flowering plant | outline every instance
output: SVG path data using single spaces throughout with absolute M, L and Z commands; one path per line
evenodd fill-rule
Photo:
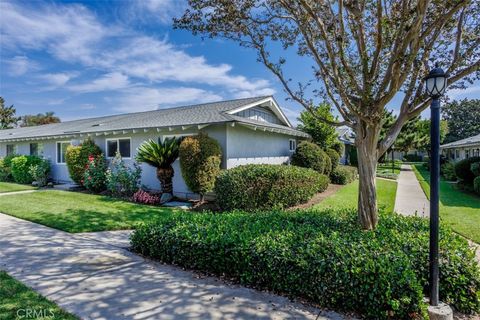
M 126 164 L 123 160 L 120 154 L 117 152 L 115 157 L 112 161 L 106 175 L 106 182 L 108 191 L 114 196 L 119 197 L 130 197 L 139 189 L 141 176 L 141 168 L 135 161 L 131 167 Z
M 132 201 L 138 203 L 153 205 L 158 204 L 160 201 L 160 197 L 156 195 L 150 193 L 144 190 L 140 189 L 136 192 L 135 192 L 132 198 Z
M 102 154 L 95 156 L 91 155 L 88 157 L 88 161 L 83 177 L 82 183 L 86 189 L 92 192 L 98 193 L 105 190 L 106 184 L 106 165 L 105 160 Z

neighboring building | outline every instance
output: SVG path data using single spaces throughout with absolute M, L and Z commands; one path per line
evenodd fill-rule
M 342 154 L 340 159 L 340 163 L 345 165 L 350 164 L 350 160 L 349 158 L 350 154 L 350 150 L 355 147 L 355 134 L 351 128 L 344 126 L 336 128 L 336 133 L 337 131 L 338 138 L 344 145 L 344 149 L 343 154 Z
M 455 162 L 471 157 L 480 157 L 480 134 L 474 136 L 453 142 L 440 146 L 441 151 L 444 156 L 448 159 Z
M 262 163 L 281 164 L 287 162 L 297 146 L 297 140 L 309 138 L 308 134 L 294 129 L 272 96 L 258 97 L 202 104 L 143 112 L 92 118 L 45 125 L 4 130 L 0 130 L 0 157 L 13 153 L 40 155 L 51 161 L 52 177 L 55 181 L 67 183 L 71 182 L 65 162 L 65 152 L 68 145 L 76 145 L 86 138 L 91 137 L 103 150 L 107 158 L 112 158 L 118 150 L 126 162 L 133 163 L 137 147 L 146 140 L 177 136 L 195 135 L 202 131 L 218 141 L 222 148 L 223 153 L 222 168 L 226 169 L 249 163 Z M 178 160 L 174 165 L 174 193 L 181 198 L 193 196 L 183 181 Z M 159 183 L 155 174 L 155 169 L 142 163 L 142 184 L 153 189 L 159 189 Z

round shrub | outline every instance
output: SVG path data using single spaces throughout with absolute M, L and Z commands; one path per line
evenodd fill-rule
M 475 163 L 480 162 L 480 157 L 472 157 L 470 158 L 464 159 L 460 161 L 455 164 L 455 173 L 457 177 L 465 183 L 471 185 L 475 177 L 474 173 L 471 170 L 471 165 Z
M 470 169 L 471 171 L 474 175 L 476 177 L 480 176 L 480 161 L 474 163 L 472 163 Z
M 327 154 L 331 161 L 331 170 L 333 171 L 340 163 L 340 156 L 338 152 L 335 150 L 330 148 L 325 150 L 326 154 Z
M 46 185 L 50 171 L 50 164 L 48 160 L 44 159 L 43 159 L 37 164 L 33 164 L 35 165 L 30 166 L 29 172 L 33 179 L 33 181 L 35 181 L 39 187 L 42 187 Z
M 473 182 L 473 188 L 475 192 L 479 195 L 480 195 L 480 176 L 479 176 L 475 178 Z
M 334 169 L 330 175 L 330 179 L 332 183 L 336 184 L 345 185 L 349 183 L 354 181 L 357 177 L 358 175 L 357 167 L 339 165 Z
M 171 215 L 162 217 L 160 221 L 141 226 L 134 231 L 131 240 L 133 250 L 147 256 L 169 263 L 224 276 L 246 285 L 308 300 L 325 308 L 340 309 L 359 313 L 361 318 L 380 319 L 402 319 L 421 318 L 427 308 L 423 298 L 428 292 L 429 230 L 428 219 L 381 213 L 377 230 L 366 232 L 358 226 L 357 213 L 353 210 L 311 210 L 290 212 L 272 211 L 253 215 L 238 211 L 221 214 L 207 213 Z M 465 313 L 479 311 L 480 305 L 478 294 L 480 287 L 479 270 L 472 250 L 465 239 L 457 235 L 442 223 L 440 230 L 440 299 Z
M 34 180 L 34 179 L 30 171 L 30 167 L 38 164 L 42 162 L 41 158 L 37 156 L 29 156 L 23 155 L 14 157 L 11 161 L 11 171 L 14 181 L 18 183 L 25 184 L 31 184 Z
M 307 202 L 315 193 L 324 191 L 328 186 L 329 181 L 328 177 L 310 169 L 293 166 L 262 164 L 264 165 L 250 164 L 223 171 L 218 177 L 215 186 L 215 191 L 218 205 L 225 210 L 240 209 L 251 211 L 274 208 L 284 208 Z
M 82 142 L 79 146 L 68 146 L 65 157 L 66 157 L 66 163 L 69 173 L 71 179 L 77 184 L 82 185 L 82 181 L 84 177 L 84 173 L 87 165 L 89 162 L 89 156 L 95 157 L 101 155 L 102 151 L 99 146 L 98 147 L 90 137 Z
M 291 158 L 291 164 L 296 166 L 313 169 L 319 173 L 324 174 L 326 171 L 329 172 L 328 163 L 329 159 L 327 154 L 317 145 L 313 143 L 306 141 L 300 142 Z
M 445 162 L 441 167 L 441 173 L 445 179 L 445 180 L 450 181 L 456 181 L 457 179 L 457 177 L 455 173 L 455 167 L 454 163 L 450 162 Z
M 345 147 L 345 145 L 340 141 L 338 140 L 331 144 L 330 148 L 336 151 L 340 156 L 344 153 Z
M 180 145 L 179 154 L 182 175 L 186 184 L 190 190 L 201 195 L 203 201 L 203 199 L 205 194 L 213 190 L 216 178 L 220 172 L 221 159 L 222 155 L 221 147 L 216 140 L 201 132 L 199 135 L 184 138 Z

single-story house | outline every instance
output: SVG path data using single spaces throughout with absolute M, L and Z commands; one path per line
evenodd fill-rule
M 142 112 L 123 114 L 70 121 L 33 127 L 27 127 L 4 130 L 0 130 L 0 158 L 10 154 L 23 154 L 40 155 L 50 160 L 53 181 L 64 183 L 71 183 L 65 160 L 65 150 L 70 145 L 77 145 L 90 136 L 97 145 L 101 147 L 107 159 L 112 158 L 118 150 L 126 162 L 133 163 L 137 147 L 146 140 L 178 136 L 195 135 L 202 131 L 218 141 L 223 151 L 222 168 L 227 169 L 244 164 L 257 163 L 281 164 L 289 161 L 291 154 L 295 151 L 298 140 L 309 138 L 309 135 L 294 128 L 272 96 L 258 97 L 216 102 Z M 178 160 L 174 164 L 175 175 L 173 181 L 175 195 L 185 198 L 193 197 L 183 180 Z M 154 168 L 142 163 L 142 184 L 152 189 L 160 189 Z
M 440 147 L 442 154 L 448 159 L 455 162 L 471 157 L 480 157 L 480 134 L 474 136 L 456 141 L 442 145 Z

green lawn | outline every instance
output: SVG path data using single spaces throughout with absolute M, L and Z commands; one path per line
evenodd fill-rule
M 401 165 L 403 163 L 395 161 L 395 163 L 393 167 L 394 170 L 392 170 L 392 163 L 390 162 L 382 163 L 378 163 L 377 169 L 377 173 L 392 173 L 392 172 L 398 175 L 400 173 Z
M 111 230 L 132 229 L 138 222 L 145 222 L 171 214 L 177 210 L 170 208 L 149 206 L 132 203 L 103 196 L 55 190 L 46 190 L 32 193 L 3 196 L 0 202 L 0 212 L 69 232 L 87 232 Z
M 54 303 L 37 293 L 20 282 L 11 277 L 4 271 L 0 271 L 0 319 L 10 320 L 11 319 L 58 319 L 78 319 L 77 317 L 66 312 Z M 37 315 L 41 314 L 43 316 L 32 316 L 35 311 Z M 29 311 L 30 317 L 25 317 Z
M 480 197 L 456 189 L 454 185 L 443 180 L 440 180 L 440 216 L 441 220 L 452 227 L 458 233 L 480 244 Z M 412 166 L 415 173 L 428 199 L 430 190 L 429 181 L 430 177 L 429 173 L 421 164 Z
M 36 189 L 36 188 L 29 185 L 25 185 L 13 183 L 4 182 L 0 182 L 0 193 L 12 192 L 17 191 L 31 190 Z
M 315 208 L 346 208 L 357 207 L 358 195 L 358 179 L 340 189 L 338 192 L 319 203 Z M 388 212 L 393 212 L 395 200 L 397 185 L 396 181 L 390 181 L 382 179 L 377 179 L 377 194 L 378 204 L 380 208 L 384 208 Z

